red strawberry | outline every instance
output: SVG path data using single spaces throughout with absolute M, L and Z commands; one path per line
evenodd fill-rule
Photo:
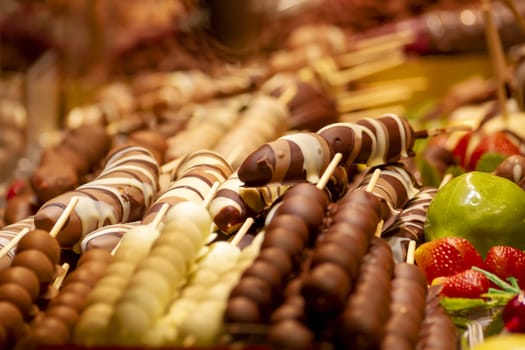
M 473 133 L 474 132 L 468 132 L 462 136 L 458 141 L 455 146 L 453 150 L 453 154 L 457 157 L 457 160 L 460 165 L 464 166 L 466 160 L 467 154 L 467 149 L 471 140 Z
M 521 154 L 518 147 L 505 132 L 501 131 L 497 131 L 484 137 L 480 140 L 478 145 L 474 148 L 470 155 L 468 164 L 466 164 L 467 169 L 471 170 L 475 170 L 477 163 L 483 154 L 490 152 L 497 153 L 508 156 L 508 155 Z
M 522 289 L 525 288 L 525 253 L 519 249 L 509 246 L 493 246 L 488 250 L 485 262 L 486 268 L 489 271 L 495 274 L 504 280 L 510 277 L 514 277 L 518 279 L 518 283 Z
M 442 285 L 443 287 L 441 294 L 448 297 L 478 298 L 479 297 L 488 290 L 490 283 L 484 274 L 478 271 L 468 269 L 450 276 L 437 277 L 432 283 L 432 285 Z
M 469 241 L 463 238 L 455 237 L 444 237 L 423 244 L 415 250 L 415 259 L 416 263 L 426 276 L 428 283 L 431 283 L 436 277 L 452 275 L 470 268 L 473 266 L 483 267 L 483 261 L 480 255 Z
M 484 264 L 483 259 L 480 254 L 472 244 L 467 239 L 459 237 L 446 237 L 441 239 L 445 240 L 444 241 L 452 245 L 459 251 L 467 265 L 467 268 L 471 268 L 472 266 L 476 266 L 481 268 L 485 268 Z

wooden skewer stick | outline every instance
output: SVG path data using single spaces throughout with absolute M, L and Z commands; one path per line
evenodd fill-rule
M 185 157 L 179 157 L 161 166 L 160 171 L 161 169 L 161 173 L 166 173 L 171 172 L 179 167 L 180 164 Z
M 225 159 L 228 164 L 233 165 L 234 163 L 242 152 L 244 147 L 246 147 L 241 143 L 239 144 L 237 144 L 235 148 L 229 153 Z
M 397 86 L 390 86 L 383 89 L 364 89 L 355 91 L 351 93 L 343 94 L 337 97 L 337 107 L 338 111 L 343 113 L 352 111 L 372 108 L 385 105 L 391 103 L 397 103 L 409 100 L 413 95 L 414 91 L 406 86 L 401 85 Z
M 56 237 L 61 230 L 77 204 L 79 200 L 79 196 L 75 196 L 73 197 L 72 197 L 68 204 L 52 228 L 49 233 L 52 237 Z
M 416 241 L 414 240 L 410 240 L 409 243 L 408 247 L 407 252 L 406 262 L 409 264 L 414 264 L 414 254 L 416 246 Z
M 206 197 L 202 203 L 202 207 L 207 208 L 210 203 L 215 196 L 216 193 L 220 185 L 220 184 L 218 181 L 214 183 L 210 189 L 210 190 Z
M 234 246 L 237 246 L 245 235 L 247 234 L 251 226 L 254 222 L 254 218 L 248 217 L 232 239 L 230 243 Z
M 372 192 L 379 178 L 381 173 L 381 169 L 377 168 L 378 169 L 375 169 L 365 190 L 367 191 L 365 192 Z
M 279 97 L 278 99 L 281 104 L 285 106 L 287 106 L 290 101 L 297 95 L 297 88 L 296 84 L 291 84 L 293 85 L 288 86 Z
M 446 133 L 459 132 L 466 132 L 471 131 L 473 130 L 472 126 L 468 125 L 464 124 L 466 125 L 456 125 L 444 128 L 434 128 L 415 131 L 414 136 L 416 138 L 426 138 L 432 136 L 434 136 Z
M 377 226 L 374 235 L 375 236 L 379 238 L 381 237 L 382 233 L 383 226 L 384 224 L 384 220 L 380 220 L 380 221 Z
M 525 19 L 520 13 L 516 5 L 513 0 L 503 0 L 506 6 L 510 9 L 513 14 L 516 21 L 524 33 L 525 33 Z
M 325 187 L 334 171 L 339 164 L 342 158 L 342 154 L 340 153 L 336 153 L 332 160 L 327 167 L 323 173 L 322 176 L 319 181 L 316 185 L 317 188 L 322 190 Z
M 505 83 L 505 70 L 506 72 L 505 60 L 500 37 L 491 12 L 492 9 L 490 0 L 482 0 L 482 8 L 485 24 L 486 37 L 493 70 L 497 84 L 497 95 L 503 117 L 506 121 L 508 118 L 508 113 L 506 104 Z
M 376 108 L 362 110 L 349 112 L 340 111 L 341 113 L 338 119 L 339 122 L 355 122 L 371 115 L 382 115 L 387 113 L 391 113 L 399 115 L 406 114 L 406 109 L 403 105 L 399 104 L 389 105 L 383 106 Z
M 62 270 L 61 274 L 57 277 L 53 283 L 53 287 L 57 290 L 59 290 L 62 284 L 64 279 L 68 272 L 70 268 L 70 266 L 67 262 L 62 265 Z
M 388 42 L 396 42 L 409 43 L 414 38 L 414 34 L 409 30 L 403 30 L 395 32 L 377 36 L 370 38 L 362 39 L 355 42 L 354 46 L 357 50 L 371 47 L 381 45 Z
M 157 213 L 154 218 L 148 225 L 155 228 L 160 224 L 163 218 L 169 209 L 170 208 L 170 204 L 168 203 L 164 203 L 161 207 Z
M 447 173 L 443 178 L 438 187 L 438 189 L 440 189 L 446 185 L 453 177 L 454 176 L 450 173 Z
M 115 255 L 117 251 L 121 244 L 122 240 L 121 238 L 116 245 L 111 251 L 110 253 L 113 257 Z
M 400 65 L 406 61 L 406 55 L 402 52 L 393 52 L 392 54 L 382 59 L 366 63 L 344 70 L 334 73 L 334 75 L 330 82 L 331 84 L 339 86 L 341 85 L 345 85 L 351 82 L 371 75 Z
M 379 180 L 381 173 L 381 169 L 377 168 L 378 169 L 375 169 L 365 190 L 367 192 L 371 193 L 376 185 L 378 180 Z M 374 236 L 379 237 L 380 239 L 381 236 L 384 223 L 384 220 L 381 220 L 378 224 L 375 231 Z
M 409 38 L 406 39 L 402 38 L 398 40 L 385 41 L 375 45 L 366 47 L 353 51 L 344 54 L 335 58 L 336 61 L 339 67 L 347 67 L 368 62 L 369 61 L 375 59 L 388 53 L 396 49 L 399 49 L 403 46 L 410 42 Z
M 30 231 L 30 229 L 26 227 L 17 233 L 5 246 L 0 249 L 0 258 L 4 257 L 8 252 L 14 248 L 23 237 L 26 234 Z

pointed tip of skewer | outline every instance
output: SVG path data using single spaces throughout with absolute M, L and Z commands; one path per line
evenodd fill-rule
M 373 173 L 367 186 L 365 190 L 367 192 L 372 192 L 381 174 L 381 169 L 377 168 L 376 168 Z
M 164 203 L 160 208 L 159 210 L 152 221 L 148 225 L 154 228 L 157 228 L 162 221 L 165 215 L 170 208 L 171 207 L 169 203 Z
M 414 264 L 415 261 L 414 257 L 416 246 L 416 241 L 414 240 L 410 240 L 408 245 L 406 263 L 409 264 Z
M 430 137 L 435 136 L 442 134 L 444 134 L 456 132 L 468 132 L 473 130 L 473 126 L 464 124 L 462 125 L 456 125 L 447 127 L 439 128 L 434 128 L 419 130 L 414 132 L 414 137 L 417 139 Z
M 55 237 L 57 236 L 59 232 L 63 229 L 63 227 L 73 211 L 79 200 L 79 196 L 73 196 L 70 200 L 66 207 L 61 214 L 50 231 L 49 232 L 50 236 Z
M 342 154 L 340 153 L 336 153 L 327 167 L 323 173 L 319 181 L 316 185 L 317 188 L 321 190 L 325 187 L 337 166 L 338 166 L 342 158 Z
M 238 246 L 242 239 L 248 232 L 250 228 L 254 222 L 254 218 L 248 217 L 237 232 L 233 238 L 230 243 L 234 246 Z
M 440 189 L 446 185 L 453 177 L 453 174 L 449 173 L 447 173 L 443 178 L 440 183 L 438 187 L 438 189 Z

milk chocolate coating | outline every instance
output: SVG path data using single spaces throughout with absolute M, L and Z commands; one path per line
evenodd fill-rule
M 394 162 L 414 155 L 412 148 L 415 141 L 415 135 L 407 119 L 393 114 L 386 114 L 378 118 L 364 118 L 354 123 L 337 123 L 326 126 L 317 132 L 326 139 L 335 152 L 339 152 L 343 154 L 342 162 L 346 164 L 360 163 L 372 166 Z
M 272 287 L 266 280 L 252 276 L 244 276 L 232 290 L 230 294 L 230 298 L 241 297 L 245 297 L 253 301 L 258 307 L 260 315 L 263 317 L 267 316 L 274 304 Z
M 301 322 L 306 321 L 305 304 L 304 298 L 300 295 L 296 295 L 286 299 L 283 304 L 272 313 L 271 318 L 271 322 L 275 324 L 288 319 L 297 320 Z
M 338 223 L 343 222 L 347 223 L 363 231 L 368 233 L 369 235 L 373 235 L 376 229 L 379 222 L 378 218 L 374 212 L 370 212 L 367 207 L 350 207 L 346 206 L 348 207 L 341 208 L 333 215 L 332 220 Z
M 9 268 L 0 271 L 0 284 L 14 283 L 23 287 L 31 296 L 32 300 L 36 300 L 40 292 L 40 283 L 36 274 L 32 269 L 22 266 L 13 266 Z
M 39 166 L 31 175 L 31 184 L 41 204 L 63 193 L 74 189 L 79 183 L 78 175 L 74 168 L 69 164 L 64 162 L 60 163 L 53 163 L 49 162 Z M 56 170 L 60 168 L 60 172 Z
M 78 268 L 79 267 L 84 263 L 93 260 L 98 261 L 102 261 L 108 263 L 110 263 L 112 259 L 112 255 L 110 253 L 103 249 L 91 249 L 86 252 L 82 254 L 77 263 Z
M 306 327 L 306 326 L 295 320 L 287 319 L 289 320 L 284 320 L 272 326 L 269 333 L 268 338 L 269 341 L 272 346 L 277 349 L 289 350 L 300 349 L 314 349 L 314 333 Z
M 268 283 L 277 296 L 279 292 L 282 292 L 282 287 L 286 276 L 283 276 L 277 267 L 266 261 L 259 260 L 255 262 L 242 273 L 242 278 L 250 276 L 262 279 Z
M 11 282 L 12 283 L 5 283 L 0 285 L 0 300 L 9 302 L 16 306 L 24 316 L 28 320 L 33 308 L 33 301 L 28 291 L 23 287 L 15 283 Z
M 50 283 L 53 279 L 55 270 L 55 266 L 45 254 L 38 250 L 34 249 L 30 249 L 15 255 L 15 258 L 13 259 L 12 266 L 20 266 L 28 268 L 35 272 L 40 283 L 45 284 Z
M 354 191 L 352 192 L 348 192 L 337 204 L 337 208 L 345 208 L 347 205 L 352 206 L 354 205 L 361 206 L 361 205 L 365 206 L 378 217 L 381 217 L 381 204 L 377 197 L 371 193 L 367 191 Z
M 47 164 L 54 165 L 57 167 L 72 167 L 77 176 L 86 174 L 90 168 L 90 164 L 88 159 L 80 155 L 73 150 L 65 147 L 56 146 L 51 148 L 46 149 L 43 151 L 40 163 L 42 167 Z
M 100 271 L 94 271 L 89 269 L 85 269 L 81 267 L 79 267 L 67 275 L 65 279 L 64 278 L 64 283 L 70 284 L 71 283 L 81 282 L 89 286 L 94 286 L 100 277 L 104 272 L 104 270 Z
M 345 304 L 351 288 L 351 281 L 347 272 L 341 266 L 329 262 L 325 262 L 315 266 L 306 276 L 303 281 L 301 293 L 305 299 L 305 306 L 311 312 L 321 315 L 331 315 L 340 310 Z
M 168 147 L 166 139 L 160 132 L 153 130 L 139 130 L 141 131 L 136 131 L 130 134 L 127 142 L 128 144 L 141 146 L 147 148 L 154 155 L 156 159 L 159 164 L 163 164 L 164 160 L 164 155 Z
M 17 247 L 17 254 L 27 250 L 34 249 L 38 250 L 44 253 L 49 259 L 53 264 L 58 264 L 60 259 L 60 247 L 56 239 L 50 236 L 49 232 L 40 229 L 36 229 L 29 232 L 23 237 L 19 240 Z
M 275 155 L 270 145 L 264 145 L 246 158 L 241 165 L 239 169 L 239 178 L 244 182 L 253 186 L 268 184 L 272 179 L 273 174 L 272 170 L 275 166 L 276 162 Z
M 1 325 L 0 326 L 0 348 L 4 349 L 7 348 L 8 344 L 8 334 L 6 329 L 5 326 Z
M 331 263 L 337 265 L 343 269 L 348 275 L 352 277 L 356 276 L 359 268 L 359 261 L 355 259 L 354 251 L 345 249 L 345 248 L 334 243 L 324 243 L 316 246 L 312 254 L 312 261 L 311 266 L 313 268 L 324 263 Z
M 284 229 L 279 228 L 275 228 L 270 231 L 266 232 L 264 238 L 261 248 L 262 250 L 275 247 L 284 250 L 291 258 L 295 265 L 302 254 L 305 245 L 302 239 L 299 235 L 292 233 Z
M 323 222 L 325 210 L 321 204 L 312 200 L 299 195 L 295 195 L 284 199 L 281 206 L 277 210 L 276 215 L 291 214 L 300 217 L 306 224 L 308 228 L 310 237 L 310 242 L 316 236 Z
M 76 310 L 81 310 L 83 306 L 87 303 L 85 298 L 72 292 L 61 292 L 54 298 L 50 301 L 49 307 L 54 307 L 60 305 L 65 305 L 73 308 Z
M 395 265 L 394 272 L 394 277 L 402 279 L 408 279 L 413 281 L 417 283 L 426 290 L 427 286 L 427 282 L 425 277 L 421 270 L 416 266 L 418 265 L 403 263 L 399 263 Z
M 308 242 L 309 233 L 308 232 L 308 228 L 304 220 L 295 215 L 289 214 L 278 214 L 280 215 L 275 215 L 265 229 L 266 231 L 270 231 L 276 228 L 284 229 L 290 232 L 290 234 L 295 234 L 299 236 L 305 243 Z
M 10 198 L 6 203 L 4 217 L 6 225 L 10 225 L 16 223 L 34 214 L 35 211 L 38 206 L 38 201 L 34 193 L 30 192 L 31 193 L 26 193 Z
M 281 275 L 286 276 L 290 275 L 292 271 L 293 266 L 292 265 L 292 261 L 290 257 L 286 252 L 286 251 L 278 247 L 270 247 L 268 248 L 262 249 L 256 259 L 256 261 L 263 261 L 268 262 L 276 267 L 280 271 Z
M 334 101 L 319 88 L 311 83 L 296 81 L 297 93 L 292 100 L 287 104 L 290 111 L 289 124 L 289 129 L 294 130 L 302 130 L 315 131 L 328 124 L 336 122 L 338 115 Z M 285 87 L 280 87 L 270 93 L 274 96 L 279 96 L 285 91 Z
M 151 204 L 158 188 L 159 167 L 150 152 L 143 148 L 130 146 L 114 150 L 108 157 L 102 173 L 94 180 L 77 188 L 76 190 L 64 193 L 45 203 L 35 215 L 35 227 L 50 231 L 73 196 L 79 196 L 79 204 L 77 204 L 63 228 L 56 237 L 62 247 L 69 247 L 77 243 L 83 235 L 102 226 L 119 222 L 133 221 L 139 219 L 143 215 L 145 208 Z
M 33 343 L 37 345 L 58 345 L 67 343 L 70 337 L 70 329 L 62 319 L 46 315 L 28 332 L 26 342 Z
M 88 159 L 91 164 L 93 164 L 102 158 L 108 151 L 111 145 L 111 138 L 103 126 L 94 124 L 90 124 L 74 129 L 70 129 L 65 136 L 62 144 L 63 147 L 72 149 L 80 155 Z
M 333 157 L 333 151 L 330 147 L 325 139 L 318 135 L 313 133 L 298 133 L 279 138 L 260 147 L 247 157 L 240 166 L 238 170 L 239 179 L 249 186 L 255 186 L 262 185 L 272 182 L 276 182 L 306 180 L 314 183 L 318 181 L 322 173 L 326 168 Z
M 310 199 L 310 198 L 322 205 L 320 206 L 326 207 L 330 202 L 328 195 L 325 191 L 318 189 L 315 185 L 307 183 L 300 183 L 290 188 L 286 193 L 285 198 L 289 198 L 295 195 L 299 195 Z
M 519 184 L 525 177 L 525 156 L 521 155 L 512 155 L 505 158 L 498 166 L 494 172 L 495 175 L 506 178 L 514 182 Z
M 88 285 L 83 282 L 76 281 L 76 282 L 67 283 L 63 283 L 62 287 L 60 288 L 60 292 L 67 293 L 65 292 L 69 292 L 82 296 L 87 297 L 87 296 L 90 292 L 92 288 Z
M 25 330 L 24 320 L 23 315 L 17 307 L 13 304 L 7 301 L 0 301 L 0 325 L 6 330 L 7 334 L 7 343 L 9 349 L 15 342 L 15 341 L 21 337 Z
M 79 318 L 79 310 L 67 305 L 61 304 L 63 305 L 56 305 L 48 308 L 45 312 L 45 316 L 56 318 L 62 320 L 64 324 L 68 327 L 71 332 L 76 323 Z
M 260 322 L 261 318 L 257 304 L 249 298 L 237 296 L 229 300 L 224 313 L 225 322 L 230 323 L 256 323 Z

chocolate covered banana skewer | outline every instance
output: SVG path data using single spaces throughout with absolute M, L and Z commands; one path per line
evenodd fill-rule
M 341 152 L 343 155 L 343 163 L 348 164 L 359 163 L 374 166 L 397 161 L 414 155 L 412 148 L 416 138 L 416 134 L 411 127 L 407 119 L 393 114 L 386 114 L 378 118 L 365 118 L 353 123 L 337 123 L 328 125 L 317 132 L 326 139 L 335 152 Z
M 406 260 L 406 254 L 409 242 L 412 240 L 419 244 L 424 243 L 424 226 L 427 210 L 432 200 L 437 192 L 437 188 L 431 187 L 427 187 L 421 189 L 413 198 L 408 201 L 398 218 L 392 225 L 382 232 L 382 237 L 386 239 L 390 245 L 393 251 L 394 259 L 398 263 Z
M 70 247 L 78 243 L 82 236 L 105 225 L 137 220 L 142 217 L 144 210 L 151 204 L 158 189 L 159 166 L 151 153 L 144 148 L 136 146 L 128 146 L 116 150 L 110 154 L 101 173 L 94 180 L 79 187 L 75 190 L 64 193 L 45 203 L 35 215 L 35 227 L 43 229 L 50 229 L 55 223 L 63 209 L 72 197 L 78 196 L 79 202 L 62 231 L 58 234 L 57 238 L 62 247 Z
M 215 196 L 210 204 L 209 209 L 215 223 L 220 229 L 226 233 L 231 233 L 237 230 L 248 217 L 254 217 L 259 215 L 289 188 L 289 186 L 277 184 L 258 187 L 243 187 L 243 182 L 239 180 L 237 173 L 235 172 L 223 183 L 220 186 Z
M 229 164 L 219 155 L 212 151 L 201 150 L 193 153 L 183 160 L 176 172 L 179 177 L 169 185 L 168 189 L 158 197 L 155 201 L 146 211 L 142 220 L 142 224 L 147 224 L 151 222 L 161 207 L 166 203 L 171 207 L 180 202 L 185 201 L 192 201 L 198 203 L 202 203 L 209 193 L 214 183 L 222 183 L 231 174 L 232 170 Z
M 312 183 L 316 183 L 334 156 L 334 152 L 327 141 L 317 133 L 297 133 L 284 136 L 276 140 L 263 145 L 247 157 L 238 169 L 239 179 L 244 182 L 247 186 L 259 186 L 272 182 L 303 181 L 305 180 Z

